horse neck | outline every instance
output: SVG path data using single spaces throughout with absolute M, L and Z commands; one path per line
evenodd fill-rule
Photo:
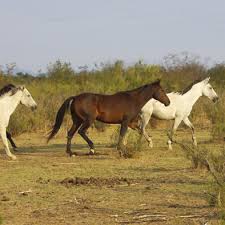
M 152 98 L 154 90 L 152 89 L 154 88 L 153 85 L 149 84 L 151 85 L 146 86 L 148 87 L 143 87 L 143 89 L 137 90 L 135 94 L 136 100 L 136 102 L 138 102 L 140 106 L 141 107 L 142 107 Z
M 7 96 L 4 98 L 2 102 L 5 106 L 5 107 L 7 110 L 9 114 L 9 116 L 13 113 L 20 102 L 22 95 L 23 94 L 19 91 L 12 96 Z
M 187 102 L 193 106 L 202 95 L 202 88 L 199 87 L 195 85 L 195 86 L 192 87 L 187 93 L 183 94 L 183 96 L 186 100 Z

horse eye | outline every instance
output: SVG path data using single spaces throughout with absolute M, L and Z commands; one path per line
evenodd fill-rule
M 32 95 L 28 94 L 27 96 L 30 97 Z

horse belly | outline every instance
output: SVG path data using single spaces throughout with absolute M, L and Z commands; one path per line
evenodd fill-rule
M 160 106 L 158 105 L 159 106 L 154 106 L 153 109 L 153 116 L 159 119 L 166 120 L 170 120 L 175 118 L 176 110 L 172 107 L 171 106 L 165 107 L 165 106 L 161 104 Z
M 123 117 L 120 113 L 104 112 L 103 114 L 103 112 L 99 114 L 96 119 L 99 121 L 106 123 L 116 124 L 121 123 Z

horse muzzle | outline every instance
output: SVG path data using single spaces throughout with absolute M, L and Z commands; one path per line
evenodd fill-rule
M 166 106 L 169 106 L 170 105 L 170 101 L 167 102 L 163 104 Z
M 37 109 L 37 105 L 35 105 L 31 107 L 31 110 L 34 111 Z
M 216 98 L 215 96 L 212 100 L 214 103 L 218 101 L 219 99 L 218 95 Z

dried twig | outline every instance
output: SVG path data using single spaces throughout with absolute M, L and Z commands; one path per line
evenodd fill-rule
M 30 189 L 26 191 L 23 191 L 17 193 L 20 195 L 28 195 L 28 193 L 32 193 L 32 190 Z
M 149 214 L 151 215 L 147 214 L 146 215 L 142 215 L 133 217 L 133 219 L 141 219 L 151 217 L 166 217 L 166 215 L 158 214 Z
M 184 215 L 182 216 L 176 216 L 176 218 L 195 218 L 198 217 L 196 218 L 203 217 L 205 216 L 201 215 Z
M 165 221 L 176 218 L 201 218 L 205 217 L 205 215 L 201 215 L 197 214 L 193 215 L 183 215 L 173 216 L 162 214 L 145 214 L 143 215 L 135 216 L 130 220 L 117 220 L 116 218 L 116 222 L 124 224 L 135 223 L 141 223 L 153 221 Z M 125 212 L 126 214 L 131 212 Z

